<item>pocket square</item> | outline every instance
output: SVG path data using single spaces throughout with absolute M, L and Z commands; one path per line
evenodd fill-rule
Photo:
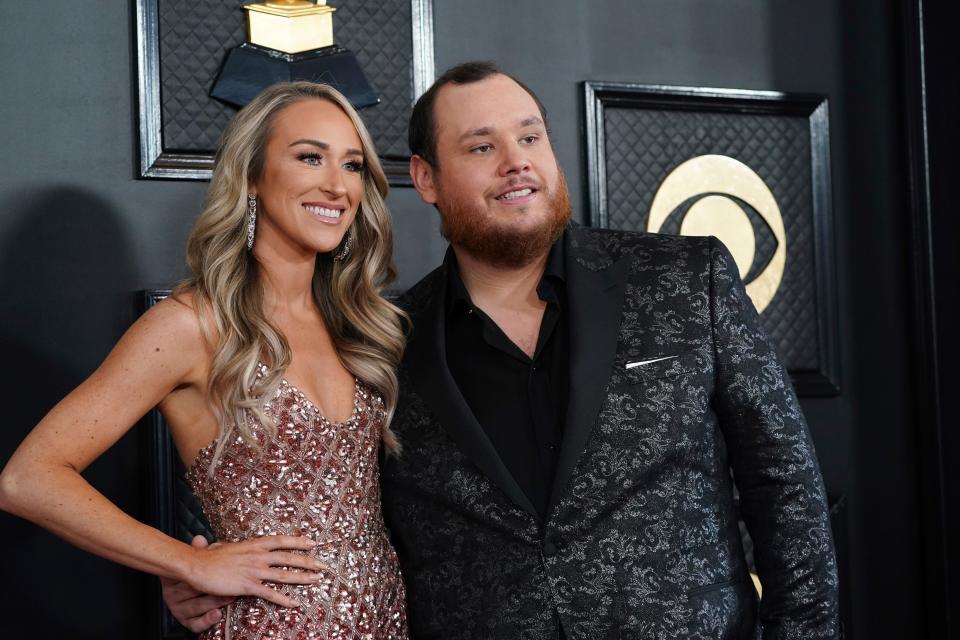
M 630 362 L 625 365 L 625 369 L 630 369 L 643 366 L 654 363 L 677 358 L 677 355 L 671 355 L 652 359 Z

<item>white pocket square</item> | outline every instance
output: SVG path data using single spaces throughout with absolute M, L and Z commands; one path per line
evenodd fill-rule
M 677 358 L 679 356 L 671 355 L 652 359 L 630 362 L 625 365 L 625 369 L 630 369 L 643 366 L 654 363 L 659 362 L 666 360 Z

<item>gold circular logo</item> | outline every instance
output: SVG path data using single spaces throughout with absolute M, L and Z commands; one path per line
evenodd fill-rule
M 756 239 L 753 227 L 743 207 L 730 196 L 740 199 L 754 208 L 771 230 L 777 242 L 773 255 L 760 274 L 746 284 L 746 290 L 758 312 L 762 313 L 775 296 L 782 280 L 786 259 L 786 236 L 781 212 L 773 195 L 760 176 L 740 161 L 721 155 L 702 155 L 683 162 L 667 176 L 661 184 L 652 202 L 646 229 L 651 232 L 659 231 L 670 215 L 678 206 L 694 197 L 704 195 L 687 210 L 679 231 L 684 235 L 712 235 L 717 237 L 727 246 L 735 260 L 741 277 L 746 277 L 756 255 Z

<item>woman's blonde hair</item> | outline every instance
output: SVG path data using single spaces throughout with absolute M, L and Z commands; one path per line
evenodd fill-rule
M 399 444 L 388 426 L 397 402 L 397 367 L 404 348 L 403 312 L 379 294 L 394 278 L 391 222 L 384 200 L 389 187 L 371 138 L 358 114 L 343 95 L 326 85 L 300 81 L 274 84 L 259 94 L 233 118 L 221 137 L 205 205 L 188 239 L 186 255 L 190 276 L 180 284 L 175 293 L 190 293 L 213 351 L 208 394 L 221 427 L 211 471 L 227 443 L 239 436 L 257 446 L 246 417 L 251 410 L 271 432 L 276 427 L 264 413 L 265 403 L 275 394 L 283 373 L 292 360 L 286 337 L 265 316 L 263 280 L 258 262 L 247 248 L 247 188 L 261 176 L 273 123 L 279 111 L 299 101 L 317 99 L 334 103 L 350 118 L 360 138 L 364 157 L 362 201 L 350 230 L 352 237 L 349 253 L 344 260 L 333 260 L 334 253 L 317 255 L 313 279 L 313 297 L 345 368 L 383 395 L 386 412 L 382 438 L 388 453 L 398 453 Z M 258 362 L 266 364 L 267 373 L 258 378 Z

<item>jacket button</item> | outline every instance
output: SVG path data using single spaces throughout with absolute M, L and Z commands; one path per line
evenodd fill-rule
M 544 542 L 542 549 L 544 555 L 548 557 L 552 556 L 556 554 L 558 549 L 556 544 L 549 540 Z

